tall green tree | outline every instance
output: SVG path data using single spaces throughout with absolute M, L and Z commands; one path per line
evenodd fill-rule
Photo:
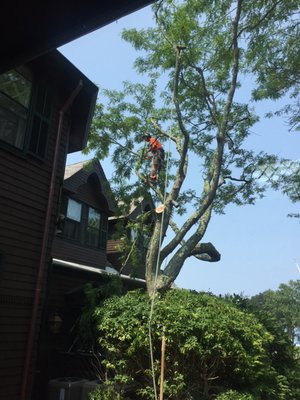
M 264 326 L 274 339 L 268 346 L 269 359 L 273 368 L 281 375 L 288 379 L 291 392 L 291 398 L 296 399 L 300 398 L 300 372 L 299 349 L 294 343 L 294 334 L 299 324 L 299 318 L 300 314 L 299 305 L 299 280 L 295 281 L 291 281 L 287 284 L 281 284 L 276 291 L 268 290 L 257 295 L 247 298 L 240 295 L 225 295 L 224 300 L 234 305 L 243 311 L 253 314 Z
M 134 46 L 141 54 L 135 61 L 136 71 L 148 78 L 142 83 L 125 82 L 122 91 L 102 90 L 102 95 L 107 97 L 107 101 L 97 107 L 87 151 L 93 150 L 99 158 L 110 156 L 115 169 L 114 181 L 116 198 L 126 204 L 150 191 L 157 202 L 164 203 L 164 213 L 156 214 L 146 260 L 146 279 L 149 294 L 169 288 L 177 277 L 186 260 L 190 257 L 209 262 L 219 261 L 220 254 L 213 244 L 205 242 L 205 233 L 213 213 L 223 213 L 228 204 L 233 203 L 237 205 L 252 204 L 263 195 L 265 188 L 261 177 L 269 165 L 276 162 L 276 157 L 261 152 L 257 153 L 246 147 L 245 142 L 258 118 L 248 104 L 235 100 L 242 83 L 240 77 L 249 74 L 257 76 L 257 83 L 253 82 L 256 98 L 262 97 L 263 85 L 270 63 L 279 55 L 279 47 L 289 39 L 282 34 L 285 26 L 291 25 L 298 7 L 298 1 L 289 0 L 262 0 L 253 2 L 225 0 L 160 0 L 153 5 L 155 27 L 140 30 L 132 29 L 123 31 L 123 38 Z M 158 184 L 149 183 L 144 174 L 145 160 L 145 147 L 140 135 L 149 130 L 163 142 L 167 153 L 164 170 Z M 272 32 L 273 45 L 278 47 L 278 53 L 270 53 L 266 59 L 260 56 L 264 48 L 268 33 Z M 182 224 L 176 224 L 176 214 L 184 219 Z
M 278 290 L 275 291 L 271 290 L 266 291 L 254 296 L 250 300 L 250 304 L 253 309 L 256 309 L 269 314 L 274 317 L 278 323 L 286 332 L 291 342 L 294 342 L 295 333 L 296 329 L 300 327 L 300 279 L 295 281 L 289 281 L 288 284 L 280 284 Z

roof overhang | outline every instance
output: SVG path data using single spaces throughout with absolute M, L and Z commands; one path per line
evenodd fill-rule
M 78 0 L 26 1 L 16 2 L 11 1 L 3 3 L 2 19 L 0 29 L 0 46 L 1 50 L 0 73 L 25 63 L 43 54 L 104 26 L 120 18 L 146 6 L 154 2 L 156 0 L 111 0 L 107 1 L 95 0 Z
M 81 264 L 67 261 L 59 259 L 53 258 L 52 261 L 53 265 L 59 266 L 76 270 L 92 273 L 98 275 L 116 276 L 117 275 L 123 280 L 133 282 L 140 286 L 144 287 L 146 283 L 145 279 L 136 278 L 128 276 L 129 275 L 120 274 L 117 272 L 112 271 L 112 268 L 107 268 L 109 269 L 105 270 L 98 268 L 93 267 L 86 265 Z
M 92 82 L 67 59 L 57 50 L 53 50 L 25 64 L 37 70 L 42 72 L 44 77 L 47 81 L 56 83 L 63 94 L 61 107 L 67 99 L 80 83 L 82 85 L 71 107 L 70 135 L 68 147 L 68 153 L 82 150 L 86 145 L 91 122 L 97 98 L 98 91 L 98 87 Z

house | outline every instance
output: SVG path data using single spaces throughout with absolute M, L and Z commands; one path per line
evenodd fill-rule
M 35 379 L 33 399 L 46 398 L 48 381 L 56 378 L 70 376 L 80 376 L 88 378 L 94 378 L 87 352 L 79 355 L 77 339 L 76 324 L 85 300 L 84 291 L 87 283 L 100 286 L 107 283 L 107 274 L 105 270 L 107 263 L 106 253 L 107 227 L 108 217 L 114 213 L 114 206 L 109 189 L 109 185 L 98 159 L 90 162 L 82 162 L 66 166 L 60 193 L 56 233 L 52 245 L 52 260 L 49 270 L 45 303 L 38 351 L 37 372 Z M 56 322 L 54 329 L 52 322 Z
M 35 367 L 36 344 L 41 320 L 41 304 L 43 303 L 48 266 L 51 258 L 51 250 L 55 227 L 60 187 L 63 179 L 65 161 L 67 153 L 80 150 L 85 146 L 98 91 L 97 87 L 65 58 L 58 51 L 54 50 L 15 69 L 0 75 L 0 189 L 0 252 L 1 256 L 0 275 L 0 383 L 1 391 L 0 398 L 11 399 L 29 398 Z
M 63 227 L 61 232 L 58 232 L 53 242 L 52 256 L 56 263 L 65 261 L 88 265 L 95 268 L 100 268 L 105 270 L 107 264 L 106 253 L 106 249 L 108 222 L 108 218 L 114 214 L 115 206 L 110 191 L 110 187 L 100 163 L 97 159 L 78 163 L 66 166 L 65 170 L 64 179 L 60 202 L 60 213 L 63 218 Z
M 115 0 L 108 2 L 92 0 L 72 2 L 63 0 L 48 2 L 36 2 L 6 3 L 1 25 L 0 98 L 0 278 L 0 399 L 21 400 L 30 399 L 36 361 L 36 351 L 41 322 L 45 291 L 57 216 L 60 189 L 63 178 L 66 154 L 80 150 L 85 147 L 93 110 L 97 95 L 97 87 L 61 55 L 55 48 L 103 26 L 153 2 L 148 0 Z
M 85 293 L 87 284 L 94 288 L 106 288 L 111 282 L 111 277 L 117 275 L 121 280 L 120 290 L 126 291 L 133 288 L 145 287 L 144 272 L 141 266 L 139 273 L 140 278 L 129 276 L 124 269 L 121 274 L 117 267 L 113 269 L 108 257 L 112 255 L 107 253 L 107 236 L 114 229 L 110 223 L 116 210 L 108 182 L 99 161 L 95 159 L 66 166 L 60 197 L 58 219 L 56 227 L 56 235 L 53 241 L 52 250 L 52 263 L 49 269 L 46 298 L 39 344 L 37 371 L 34 388 L 34 399 L 46 398 L 47 383 L 51 380 L 71 376 L 75 376 L 87 379 L 94 379 L 98 377 L 94 365 L 100 362 L 90 348 L 85 348 L 86 344 L 81 343 L 77 328 L 77 324 L 86 300 Z M 128 218 L 136 218 L 141 209 L 135 206 Z M 150 206 L 150 201 L 141 203 L 142 210 L 148 210 Z M 57 322 L 54 330 L 51 322 Z

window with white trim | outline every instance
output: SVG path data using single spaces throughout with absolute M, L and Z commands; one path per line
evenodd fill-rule
M 106 249 L 107 237 L 107 215 L 83 203 L 77 201 L 68 197 L 64 197 L 63 202 L 63 208 L 65 215 L 64 225 L 60 236 L 76 241 L 78 244 L 89 247 Z
M 82 214 L 82 204 L 70 198 L 69 197 L 67 204 L 67 208 L 65 221 L 64 226 L 64 230 L 63 232 L 65 237 L 71 239 L 75 240 L 79 240 L 80 236 L 80 229 Z

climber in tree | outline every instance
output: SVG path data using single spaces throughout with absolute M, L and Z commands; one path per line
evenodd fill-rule
M 150 175 L 150 179 L 154 180 L 158 180 L 158 176 L 161 169 L 162 164 L 164 160 L 165 154 L 162 144 L 159 142 L 157 138 L 153 137 L 148 133 L 147 133 L 142 137 L 145 141 L 149 142 L 149 148 L 146 153 L 152 153 L 152 165 Z

